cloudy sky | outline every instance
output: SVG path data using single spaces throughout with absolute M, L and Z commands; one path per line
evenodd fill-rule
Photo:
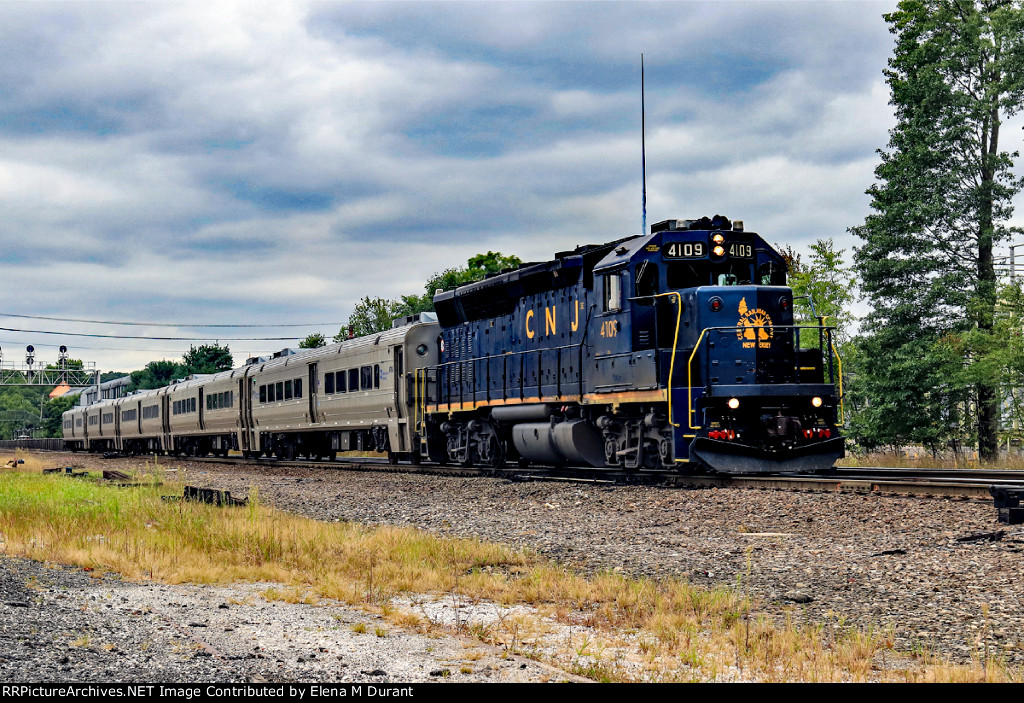
M 301 337 L 316 330 L 333 336 L 360 297 L 420 292 L 429 275 L 491 249 L 535 261 L 580 243 L 601 242 L 639 232 L 641 224 L 640 53 L 646 56 L 649 221 L 724 213 L 774 241 L 804 250 L 819 237 L 833 237 L 849 250 L 854 244 L 845 229 L 863 221 L 874 166 L 893 120 L 882 72 L 893 45 L 882 16 L 894 2 L 274 3 L 0 3 L 0 280 L 4 280 L 0 326 L 39 332 L 0 331 L 5 362 L 21 360 L 25 344 L 35 344 L 39 360 L 55 359 L 57 344 L 105 370 L 138 368 L 154 358 L 179 358 L 190 342 L 45 335 L 40 332 L 220 338 L 230 344 L 237 362 L 290 344 L 275 340 L 226 341 L 234 337 Z M 182 325 L 129 327 L 19 318 L 11 314 Z M 205 328 L 185 325 L 323 323 L 313 327 Z M 1020 129 L 1003 132 L 1020 141 Z

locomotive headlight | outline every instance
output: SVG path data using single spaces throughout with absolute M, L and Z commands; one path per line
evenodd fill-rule
M 727 403 L 728 407 L 734 410 L 738 408 L 740 403 L 738 399 L 734 397 L 730 399 Z
M 818 408 L 822 406 L 822 402 L 823 402 L 821 397 L 814 397 L 811 399 L 811 403 L 813 407 Z
M 720 234 L 715 234 L 712 238 L 713 242 L 717 245 L 724 244 L 725 239 L 723 235 L 719 233 Z
M 715 246 L 713 249 L 713 254 L 718 257 L 724 256 L 725 252 L 724 247 L 720 246 Z

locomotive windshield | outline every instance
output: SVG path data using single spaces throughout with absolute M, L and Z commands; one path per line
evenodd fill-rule
M 752 266 L 748 263 L 728 261 L 720 263 L 713 263 L 706 261 L 680 261 L 667 263 L 666 274 L 667 285 L 669 289 L 682 289 L 710 285 L 730 286 L 743 285 L 750 285 L 752 281 Z M 646 295 L 641 290 L 639 277 L 637 287 L 637 295 Z
M 712 278 L 712 284 L 722 286 L 749 285 L 751 281 L 752 268 L 751 264 L 730 262 L 729 261 L 719 264 L 713 264 L 711 268 Z

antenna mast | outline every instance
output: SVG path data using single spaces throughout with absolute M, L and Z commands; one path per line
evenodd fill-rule
M 642 109 L 642 171 L 643 175 L 642 196 L 642 234 L 647 234 L 647 229 L 646 221 L 647 213 L 646 165 L 645 126 L 645 98 L 643 53 L 641 56 L 641 87 Z

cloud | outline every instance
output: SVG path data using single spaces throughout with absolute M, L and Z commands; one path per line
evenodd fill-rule
M 723 212 L 779 243 L 805 244 L 820 236 L 838 236 L 864 218 L 872 169 L 892 118 L 881 76 L 892 42 L 880 15 L 895 3 L 284 3 L 0 4 L 0 238 L 0 277 L 20 280 L 19 312 L 94 318 L 245 323 L 344 320 L 359 297 L 420 292 L 427 277 L 481 251 L 498 250 L 535 261 L 577 244 L 614 240 L 640 228 L 639 53 L 646 54 L 649 221 Z M 149 351 L 96 354 L 103 368 L 141 366 Z

